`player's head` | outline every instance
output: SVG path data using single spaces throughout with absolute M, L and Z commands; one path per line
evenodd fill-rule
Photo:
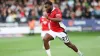
M 51 1 L 47 1 L 45 4 L 45 7 L 47 12 L 51 12 L 53 7 L 53 5 Z

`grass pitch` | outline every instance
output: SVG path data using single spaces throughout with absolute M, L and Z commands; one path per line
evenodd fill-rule
M 0 38 L 0 56 L 47 56 L 45 50 L 41 47 L 43 47 L 42 41 L 40 35 L 35 35 L 33 36 L 26 36 L 19 38 Z M 68 32 L 69 36 L 69 37 L 73 44 L 74 43 L 84 54 L 84 56 L 100 56 L 100 32 Z M 51 50 L 52 56 L 78 56 L 74 51 L 64 45 L 62 41 L 61 42 L 58 38 L 56 39 L 51 42 Z

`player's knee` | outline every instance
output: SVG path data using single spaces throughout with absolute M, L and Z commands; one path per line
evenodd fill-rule
M 48 41 L 48 38 L 43 38 L 43 41 L 46 42 Z
M 45 38 L 43 38 L 43 41 L 47 41 L 47 39 Z

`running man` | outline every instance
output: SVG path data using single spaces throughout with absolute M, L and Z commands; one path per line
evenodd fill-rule
M 65 32 L 65 29 L 62 27 L 61 26 L 59 23 L 62 21 L 62 14 L 59 8 L 57 8 L 53 7 L 53 6 L 52 2 L 48 1 L 45 3 L 45 7 L 48 14 L 47 13 L 46 18 L 49 20 L 50 24 L 50 31 L 45 35 L 43 39 L 44 43 L 44 45 L 46 52 L 48 56 L 51 56 L 50 48 L 49 41 L 52 40 L 53 40 L 57 37 L 61 39 L 64 43 L 64 44 L 76 52 L 79 56 L 83 56 L 83 55 L 75 45 L 71 43 L 69 39 L 68 40 L 68 36 Z

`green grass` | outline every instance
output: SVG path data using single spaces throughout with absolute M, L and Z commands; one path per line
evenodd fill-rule
M 36 35 L 32 36 L 27 36 L 20 38 L 0 38 L 0 56 L 47 56 L 44 49 L 42 47 L 42 41 L 40 35 Z M 69 32 L 68 35 L 69 33 L 69 37 L 73 44 L 74 43 L 84 54 L 84 56 L 100 56 L 100 32 Z M 52 56 L 78 56 L 74 51 L 64 45 L 62 41 L 61 42 L 58 38 L 54 40 L 51 42 L 51 48 Z

